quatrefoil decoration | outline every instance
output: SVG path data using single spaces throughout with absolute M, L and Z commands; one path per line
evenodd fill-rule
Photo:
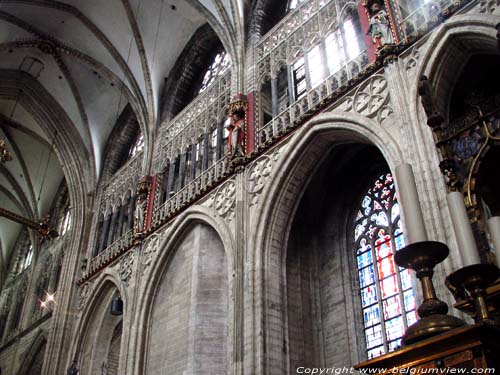
M 385 78 L 381 76 L 375 76 L 358 89 L 353 99 L 353 108 L 355 112 L 362 114 L 368 117 L 374 117 L 380 108 L 387 102 L 388 98 L 387 82 Z
M 224 217 L 226 216 L 230 217 L 234 212 L 234 208 L 236 193 L 236 187 L 234 181 L 229 181 L 220 188 L 216 194 L 214 201 L 214 208 L 216 209 L 220 216 Z

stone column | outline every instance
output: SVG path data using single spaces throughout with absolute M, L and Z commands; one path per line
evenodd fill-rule
M 116 234 L 116 239 L 120 238 L 123 233 L 123 224 L 126 208 L 126 203 L 125 203 L 121 205 L 119 211 L 119 215 Z
M 465 205 L 462 192 L 455 191 L 448 193 L 447 200 L 456 237 L 458 246 L 458 249 L 462 259 L 463 266 L 466 266 L 480 263 L 479 255 L 474 237 Z
M 272 117 L 275 118 L 278 114 L 278 82 L 277 77 L 273 77 L 271 80 L 271 88 L 272 108 Z
M 500 216 L 496 216 L 489 218 L 487 223 L 491 241 L 493 245 L 495 251 L 496 259 L 497 266 L 500 267 Z
M 421 209 L 413 172 L 410 164 L 404 163 L 396 167 L 396 183 L 398 191 L 398 197 L 400 205 L 404 215 L 404 221 L 406 229 L 406 236 L 409 244 L 423 241 L 427 241 L 427 235 L 424 221 Z
M 174 191 L 175 171 L 175 159 L 170 163 L 169 170 L 168 178 L 167 191 L 167 201 L 172 194 L 170 193 Z
M 116 210 L 112 213 L 111 218 L 111 222 L 108 230 L 107 245 L 108 246 L 112 244 L 114 240 L 114 235 L 116 227 L 116 221 L 118 213 L 118 210 Z
M 136 197 L 137 196 L 133 195 L 130 200 L 130 201 L 127 220 L 127 228 L 130 229 L 128 230 L 133 229 L 134 221 L 134 213 L 136 201 Z
M 111 213 L 108 217 L 104 219 L 104 221 L 100 238 L 100 243 L 98 252 L 96 255 L 102 252 L 105 248 L 107 244 L 107 242 L 109 226 L 111 219 Z

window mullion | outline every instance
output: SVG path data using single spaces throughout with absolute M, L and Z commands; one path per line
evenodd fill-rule
M 379 306 L 380 316 L 380 320 L 382 336 L 384 349 L 387 354 L 388 349 L 387 344 L 387 340 L 385 328 L 385 323 L 383 305 L 381 289 L 380 278 L 378 268 L 378 263 L 375 246 L 375 241 L 372 239 L 370 244 L 373 264 L 374 268 L 375 282 L 376 291 L 377 295 L 377 302 Z

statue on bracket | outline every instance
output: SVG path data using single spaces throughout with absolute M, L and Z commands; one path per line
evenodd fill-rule
M 146 227 L 146 222 L 148 201 L 149 191 L 150 193 L 151 182 L 148 177 L 144 177 L 137 185 L 136 196 L 137 196 L 136 205 L 134 213 L 134 238 L 140 238 L 144 234 Z
M 378 50 L 384 46 L 394 44 L 394 38 L 392 33 L 390 21 L 389 16 L 387 12 L 381 2 L 375 1 L 368 4 L 367 3 L 370 20 L 368 31 L 367 34 L 371 35 L 374 44 L 377 50 Z
M 432 129 L 436 129 L 440 127 L 444 121 L 444 119 L 440 112 L 437 109 L 435 105 L 435 99 L 432 87 L 426 75 L 422 75 L 420 78 L 417 89 L 418 93 L 421 98 L 421 102 L 424 109 L 428 118 L 427 121 L 427 125 L 431 127 Z
M 248 103 L 247 98 L 244 94 L 239 94 L 234 96 L 230 104 L 229 114 L 230 118 L 230 122 L 227 128 L 229 132 L 229 155 L 231 161 L 245 157 L 245 133 L 246 115 L 248 108 Z

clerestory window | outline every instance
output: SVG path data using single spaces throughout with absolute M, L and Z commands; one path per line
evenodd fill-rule
M 129 157 L 129 159 L 132 158 L 140 152 L 142 152 L 144 148 L 144 139 L 143 135 L 141 131 L 140 130 L 137 134 L 132 147 L 130 150 Z
M 400 214 L 393 178 L 389 172 L 378 177 L 363 198 L 355 220 L 354 235 L 357 261 L 367 354 L 368 358 L 373 358 L 395 350 L 401 345 L 401 339 L 407 327 L 411 325 L 417 320 L 415 300 L 410 271 L 397 266 L 394 261 L 394 253 L 406 245 L 401 227 Z
M 223 51 L 216 55 L 212 63 L 207 70 L 204 76 L 201 87 L 199 93 L 205 91 L 215 80 L 219 76 L 226 72 L 229 67 L 230 67 L 231 63 L 229 56 Z
M 61 228 L 61 236 L 65 235 L 71 228 L 71 224 L 72 220 L 71 215 L 71 210 L 68 208 L 65 212 L 62 223 Z

